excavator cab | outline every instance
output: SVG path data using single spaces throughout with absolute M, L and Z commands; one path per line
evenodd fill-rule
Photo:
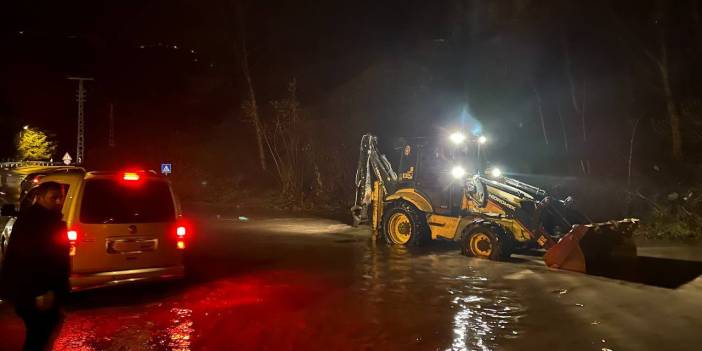
M 410 189 L 422 195 L 432 207 L 434 214 L 445 216 L 460 216 L 463 209 L 463 200 L 466 184 L 463 177 L 457 177 L 452 173 L 459 164 L 461 172 L 470 173 L 477 172 L 476 160 L 467 148 L 456 148 L 424 138 L 415 138 L 413 139 L 402 139 L 402 145 L 395 149 L 401 151 L 397 156 L 399 189 Z

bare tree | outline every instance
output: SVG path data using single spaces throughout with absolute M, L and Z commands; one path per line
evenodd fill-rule
M 632 132 L 630 140 L 629 154 L 627 168 L 627 186 L 630 191 L 631 181 L 631 174 L 633 154 L 634 144 L 637 129 L 640 119 L 636 119 L 632 128 Z
M 633 26 L 627 26 L 617 14 L 610 9 L 610 13 L 613 19 L 621 44 L 635 54 L 643 53 L 654 66 L 661 90 L 666 109 L 670 130 L 672 159 L 680 162 L 683 158 L 681 127 L 681 114 L 679 105 L 673 89 L 673 71 L 665 24 L 668 17 L 668 3 L 663 0 L 658 0 L 656 8 L 652 15 L 645 18 L 646 26 L 638 26 L 634 30 Z M 645 37 L 639 37 L 642 32 Z
M 288 87 L 288 98 L 271 102 L 275 117 L 265 128 L 265 141 L 274 164 L 283 197 L 295 204 L 302 205 L 304 192 L 303 185 L 304 181 L 305 163 L 304 153 L 308 151 L 308 145 L 305 141 L 300 125 L 301 115 L 296 93 L 296 81 L 292 80 Z
M 659 26 L 658 37 L 659 51 L 657 55 L 647 49 L 646 55 L 654 62 L 659 72 L 671 129 L 672 156 L 674 160 L 681 161 L 683 157 L 682 148 L 682 139 L 680 129 L 680 120 L 681 118 L 678 104 L 672 90 L 670 66 L 667 43 L 663 26 Z
M 546 129 L 545 118 L 543 111 L 542 100 L 541 95 L 536 84 L 533 79 L 530 82 L 536 99 L 536 103 L 539 116 L 543 135 L 544 140 L 547 145 L 549 144 L 548 134 Z
M 696 38 L 698 45 L 698 49 L 702 44 L 702 16 L 700 12 L 699 0 L 689 0 L 690 7 L 690 11 L 693 22 Z
M 557 113 L 559 118 L 562 134 L 564 146 L 564 150 L 567 154 L 569 152 L 568 135 L 564 119 L 562 114 L 560 101 L 557 101 Z
M 256 96 L 251 76 L 248 58 L 249 54 L 247 47 L 246 32 L 246 25 L 244 13 L 241 2 L 237 2 L 237 13 L 240 27 L 239 34 L 239 50 L 241 69 L 245 79 L 248 96 L 242 104 L 245 119 L 253 126 L 257 142 L 260 165 L 263 171 L 267 171 L 266 157 L 264 147 L 264 134 L 258 108 Z
M 577 97 L 576 86 L 572 69 L 572 64 L 570 54 L 570 50 L 569 46 L 567 33 L 564 25 L 561 25 L 561 44 L 563 55 L 564 72 L 567 78 L 569 86 L 570 92 L 570 96 L 573 109 L 578 116 L 582 115 L 582 111 Z M 583 139 L 586 140 L 586 132 L 584 128 L 583 129 Z M 585 126 L 584 119 L 583 121 L 583 128 Z
M 570 48 L 566 26 L 562 24 L 561 27 L 561 45 L 563 58 L 564 70 L 568 83 L 572 107 L 576 117 L 579 117 L 580 121 L 583 145 L 587 143 L 587 130 L 586 109 L 587 87 L 586 79 L 585 81 L 583 78 L 582 97 L 579 102 L 577 88 L 574 76 L 570 52 Z M 580 164 L 583 174 L 590 174 L 589 160 L 582 158 L 580 160 Z
M 640 119 L 635 119 L 632 129 L 629 146 L 629 150 L 627 162 L 627 185 L 626 208 L 626 212 L 628 215 L 632 198 L 631 182 L 631 178 L 633 159 L 634 147 L 636 134 L 638 126 Z

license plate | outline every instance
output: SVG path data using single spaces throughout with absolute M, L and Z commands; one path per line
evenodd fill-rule
M 108 253 L 134 253 L 154 251 L 157 247 L 157 239 L 119 239 L 117 240 L 109 240 L 108 242 L 107 249 Z

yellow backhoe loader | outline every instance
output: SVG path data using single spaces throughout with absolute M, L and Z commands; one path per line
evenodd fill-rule
M 356 199 L 352 212 L 354 225 L 368 223 L 375 237 L 394 245 L 421 245 L 439 238 L 458 241 L 464 255 L 503 261 L 517 251 L 540 248 L 547 250 L 544 257 L 546 266 L 585 273 L 601 273 L 618 260 L 636 257 L 636 248 L 632 239 L 632 233 L 638 223 L 638 219 L 627 219 L 593 224 L 575 209 L 572 197 L 561 200 L 548 196 L 544 190 L 502 175 L 496 168 L 484 173 L 478 171 L 478 160 L 468 158 L 458 148 L 432 144 L 423 139 L 405 143 L 397 148 L 400 152 L 398 174 L 394 171 L 387 157 L 378 151 L 378 137 L 368 134 L 362 137 L 356 180 Z M 456 144 L 467 142 L 465 137 L 452 135 L 451 140 Z M 471 173 L 465 170 L 466 163 L 472 163 L 475 170 Z M 485 139 L 476 139 L 481 144 Z

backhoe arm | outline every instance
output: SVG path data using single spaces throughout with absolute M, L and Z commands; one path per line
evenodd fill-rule
M 371 198 L 373 182 L 377 180 L 384 193 L 388 194 L 388 190 L 394 190 L 397 182 L 397 176 L 386 157 L 378 151 L 377 144 L 377 137 L 370 134 L 365 134 L 362 138 L 359 153 L 359 159 L 356 173 L 355 184 L 355 200 L 354 205 L 351 209 L 354 226 L 368 222 L 368 210 L 371 203 Z

